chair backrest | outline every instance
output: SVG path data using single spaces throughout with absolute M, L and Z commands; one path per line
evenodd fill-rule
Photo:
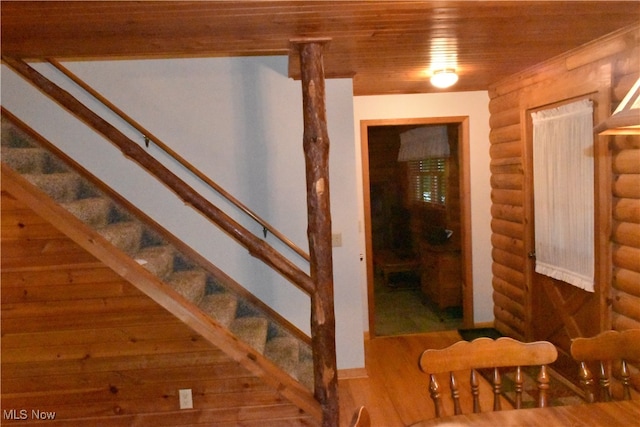
M 353 416 L 350 425 L 352 427 L 371 427 L 371 422 L 369 414 L 365 406 L 361 406 L 356 412 Z
M 473 402 L 473 412 L 480 412 L 479 383 L 477 369 L 493 368 L 492 385 L 494 395 L 493 404 L 493 410 L 501 410 L 502 381 L 499 368 L 510 367 L 516 367 L 514 382 L 515 386 L 515 408 L 520 408 L 522 404 L 523 378 L 521 367 L 530 366 L 540 366 L 540 370 L 536 380 L 538 385 L 538 397 L 537 406 L 542 407 L 547 406 L 547 396 L 546 392 L 549 387 L 549 379 L 546 365 L 554 362 L 557 358 L 557 351 L 554 345 L 545 341 L 525 343 L 506 337 L 495 340 L 488 338 L 479 338 L 470 342 L 460 341 L 444 349 L 430 349 L 423 352 L 419 359 L 419 366 L 422 371 L 430 375 L 430 394 L 435 406 L 436 417 L 440 417 L 442 413 L 442 405 L 440 387 L 435 374 L 449 373 L 451 394 L 453 400 L 455 416 L 462 413 L 459 396 L 458 382 L 454 375 L 455 371 L 470 371 L 470 383 Z
M 619 364 L 619 377 L 622 384 L 622 400 L 631 400 L 631 383 L 628 362 L 640 362 L 640 329 L 632 329 L 621 332 L 610 330 L 589 338 L 577 338 L 571 341 L 571 356 L 580 363 L 579 377 L 581 386 L 585 394 L 585 398 L 588 402 L 612 400 L 611 385 L 612 364 Z M 598 399 L 596 399 L 595 380 L 588 366 L 588 362 L 598 362 Z

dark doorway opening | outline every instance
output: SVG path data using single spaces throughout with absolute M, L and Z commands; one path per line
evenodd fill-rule
M 365 186 L 365 226 L 367 237 L 367 253 L 369 301 L 370 336 L 395 335 L 457 329 L 472 323 L 471 290 L 464 283 L 470 283 L 470 269 L 464 265 L 470 260 L 469 224 L 467 192 L 468 163 L 465 153 L 466 120 L 451 117 L 449 121 L 428 119 L 386 122 L 379 121 L 363 123 L 363 171 Z M 446 135 L 447 154 L 430 154 L 410 153 L 405 136 L 436 126 Z

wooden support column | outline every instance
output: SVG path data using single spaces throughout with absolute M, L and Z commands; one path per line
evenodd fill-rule
M 305 158 L 308 214 L 308 233 L 311 278 L 315 285 L 315 291 L 311 296 L 311 332 L 314 366 L 315 395 L 321 405 L 323 412 L 322 426 L 333 427 L 339 425 L 338 389 L 336 355 L 331 227 L 329 180 L 329 141 L 327 127 L 325 101 L 325 86 L 322 53 L 325 40 L 305 40 L 295 43 L 299 51 L 301 71 L 304 128 L 303 145 Z

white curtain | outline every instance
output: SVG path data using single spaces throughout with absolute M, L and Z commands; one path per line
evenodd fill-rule
M 532 114 L 533 124 L 534 191 L 536 272 L 564 281 L 591 292 L 594 290 L 594 168 L 593 145 L 593 108 L 591 100 L 584 100 L 575 103 L 537 112 Z
M 421 160 L 431 158 L 444 158 L 450 156 L 450 150 L 448 138 L 447 126 L 441 125 L 436 126 L 424 126 L 400 133 L 401 145 L 398 156 L 398 161 L 404 161 Z

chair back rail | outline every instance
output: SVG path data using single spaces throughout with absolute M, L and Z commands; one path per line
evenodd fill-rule
M 584 337 L 573 339 L 570 350 L 573 358 L 580 363 L 579 378 L 580 384 L 585 394 L 585 400 L 591 403 L 597 401 L 609 401 L 613 399 L 611 391 L 612 371 L 617 371 L 622 387 L 622 400 L 631 400 L 631 376 L 627 362 L 640 362 L 640 329 L 632 329 L 619 332 L 612 330 L 603 332 L 593 337 L 588 338 Z M 594 361 L 597 365 L 597 387 L 592 371 L 588 365 Z
M 449 373 L 449 384 L 451 396 L 453 402 L 454 414 L 458 415 L 462 413 L 459 387 L 455 372 L 462 371 L 470 371 L 470 389 L 474 413 L 480 412 L 480 387 L 477 369 L 483 369 L 492 368 L 493 411 L 501 410 L 502 380 L 499 368 L 515 367 L 515 403 L 517 410 L 521 407 L 524 381 L 521 366 L 540 366 L 540 370 L 536 380 L 539 393 L 537 405 L 543 407 L 547 406 L 547 391 L 549 387 L 549 378 L 546 366 L 557 359 L 557 351 L 554 345 L 545 341 L 526 343 L 506 337 L 495 340 L 488 338 L 479 338 L 471 342 L 463 341 L 458 342 L 444 349 L 429 349 L 424 351 L 419 358 L 419 366 L 422 371 L 430 375 L 430 394 L 435 406 L 436 417 L 442 416 L 442 410 L 441 387 L 437 378 L 437 374 Z

